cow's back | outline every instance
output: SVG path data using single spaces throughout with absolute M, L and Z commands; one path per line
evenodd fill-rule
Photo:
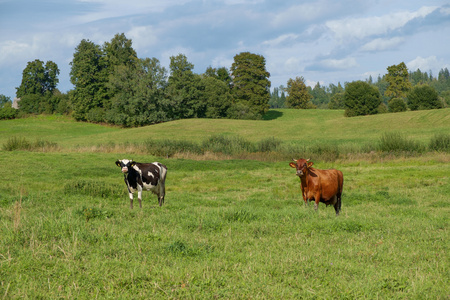
M 317 188 L 321 189 L 322 200 L 327 201 L 333 198 L 333 197 L 342 193 L 343 179 L 343 175 L 341 171 L 335 169 L 331 169 L 325 170 L 314 169 L 315 173 L 317 174 L 319 183 Z

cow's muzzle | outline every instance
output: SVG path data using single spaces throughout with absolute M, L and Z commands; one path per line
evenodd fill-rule
M 303 174 L 304 174 L 302 170 L 297 170 L 297 171 L 296 175 L 299 176 L 303 176 Z
M 127 173 L 128 172 L 128 168 L 127 167 L 123 167 L 122 170 L 123 173 Z

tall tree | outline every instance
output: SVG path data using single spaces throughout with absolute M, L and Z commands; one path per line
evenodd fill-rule
M 107 122 L 126 127 L 147 125 L 168 120 L 166 113 L 166 109 L 164 106 L 164 96 L 166 85 L 167 72 L 165 68 L 161 66 L 159 61 L 155 58 L 138 59 L 135 66 L 128 66 L 124 65 L 116 67 L 116 71 L 110 77 L 109 85 L 114 86 L 117 92 L 111 100 L 111 107 L 105 112 L 105 118 Z
M 324 86 L 321 86 L 319 82 L 317 82 L 317 83 L 312 90 L 311 94 L 312 96 L 312 103 L 316 105 L 317 106 L 322 106 L 326 105 L 329 101 L 328 96 L 326 92 L 326 90 Z
M 28 62 L 26 67 L 23 71 L 22 76 L 22 81 L 20 86 L 15 90 L 17 90 L 16 94 L 18 98 L 20 98 L 26 95 L 38 95 L 42 96 L 47 95 L 51 95 L 56 88 L 59 81 L 58 76 L 60 72 L 56 63 L 49 61 L 46 62 L 45 67 L 43 62 L 37 59 L 31 62 Z
M 271 82 L 269 81 L 270 73 L 266 70 L 265 59 L 262 55 L 253 54 L 249 52 L 242 52 L 234 57 L 234 61 L 231 67 L 231 71 L 233 79 L 233 85 L 232 90 L 235 103 L 239 103 L 242 108 L 247 107 L 249 112 L 248 116 L 262 117 L 269 109 L 270 90 Z
M 349 117 L 361 115 L 369 115 L 378 113 L 378 108 L 381 103 L 381 99 L 379 91 L 375 86 L 371 85 L 366 82 L 362 81 L 356 81 L 347 84 L 345 90 L 344 97 L 345 109 L 346 107 L 345 115 Z
M 405 98 L 407 94 L 411 88 L 411 84 L 409 78 L 408 70 L 404 62 L 399 63 L 401 64 L 390 66 L 387 68 L 388 72 L 385 78 L 389 84 L 385 92 L 385 96 L 392 98 Z
M 168 81 L 168 95 L 170 104 L 168 105 L 170 118 L 175 119 L 179 119 L 197 117 L 205 117 L 206 105 L 202 100 L 201 89 L 201 77 L 193 72 L 194 65 L 188 61 L 186 56 L 183 54 L 178 54 L 180 55 L 170 57 L 170 75 Z
M 109 42 L 105 42 L 103 48 L 104 53 L 106 62 L 108 66 L 109 73 L 113 73 L 115 67 L 124 65 L 127 66 L 136 66 L 138 60 L 136 51 L 132 47 L 132 39 L 127 39 L 124 33 L 116 34 L 113 39 Z
M 210 118 L 224 118 L 228 117 L 228 110 L 232 104 L 232 98 L 230 89 L 226 81 L 221 80 L 215 77 L 209 77 L 207 76 L 202 78 L 201 82 L 202 90 L 202 98 L 201 102 L 205 103 L 206 109 L 205 113 L 205 117 Z
M 306 109 L 312 107 L 310 102 L 313 96 L 309 93 L 303 77 L 297 77 L 294 79 L 289 79 L 287 83 L 287 88 L 286 90 L 288 95 L 286 98 L 287 105 L 289 108 L 302 109 Z
M 74 92 L 70 94 L 74 112 L 74 117 L 79 120 L 86 120 L 87 114 L 91 109 L 98 108 L 103 108 L 105 100 L 108 98 L 108 91 L 106 86 L 108 79 L 107 65 L 104 54 L 101 47 L 90 41 L 83 39 L 76 48 L 71 64 L 70 79 L 71 83 L 75 86 Z

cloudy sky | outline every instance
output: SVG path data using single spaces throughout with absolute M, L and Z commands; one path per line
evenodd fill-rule
M 130 39 L 139 57 L 155 57 L 168 69 L 170 57 L 182 53 L 194 64 L 196 73 L 203 73 L 208 66 L 230 68 L 235 55 L 246 51 L 263 55 L 266 60 L 266 66 L 271 75 L 272 87 L 286 85 L 287 79 L 303 76 L 309 85 L 355 81 L 385 74 L 388 66 L 405 62 L 409 70 L 431 71 L 436 76 L 441 68 L 450 68 L 450 0 L 368 0 L 309 0 L 125 0 L 0 0 L 0 93 L 14 99 L 17 86 L 21 85 L 22 73 L 28 62 L 38 59 L 45 62 L 51 59 L 61 70 L 59 88 L 63 93 L 73 88 L 69 79 L 70 65 L 75 49 L 82 39 L 87 39 L 99 45 L 111 40 L 116 33 L 123 33 Z

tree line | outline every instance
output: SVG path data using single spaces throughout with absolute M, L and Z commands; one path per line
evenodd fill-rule
M 64 94 L 57 89 L 59 70 L 57 64 L 51 61 L 44 62 L 37 59 L 28 63 L 22 74 L 22 81 L 15 94 L 20 99 L 19 110 L 12 109 L 10 99 L 0 94 L 0 119 L 7 119 L 22 115 L 47 113 L 70 114 L 77 120 L 118 125 L 123 127 L 140 126 L 184 118 L 216 118 L 261 119 L 269 108 L 319 109 L 345 109 L 345 116 L 352 116 L 409 110 L 440 108 L 450 105 L 450 76 L 447 68 L 441 70 L 437 77 L 422 71 L 409 72 L 403 62 L 398 65 L 389 66 L 385 75 L 379 76 L 375 83 L 371 77 L 366 80 L 326 86 L 317 83 L 313 88 L 306 86 L 303 76 L 288 80 L 287 86 L 275 87 L 271 93 L 270 73 L 266 69 L 265 57 L 245 51 L 236 55 L 230 69 L 208 67 L 202 75 L 193 72 L 194 66 L 184 54 L 170 57 L 169 71 L 155 58 L 138 58 L 131 41 L 123 34 L 117 34 L 109 41 L 100 46 L 84 38 L 75 49 L 71 63 L 70 80 L 75 88 Z
M 375 83 L 371 77 L 364 81 L 346 82 L 343 87 L 340 83 L 322 87 L 319 82 L 313 88 L 306 86 L 304 77 L 298 77 L 288 80 L 287 87 L 281 86 L 273 90 L 269 102 L 271 108 L 292 108 L 309 109 L 313 108 L 330 109 L 345 109 L 345 116 L 363 115 L 411 110 L 443 108 L 450 105 L 450 74 L 447 68 L 441 69 L 437 77 L 433 77 L 431 73 L 423 72 L 419 69 L 413 72 L 409 72 L 404 62 L 397 65 L 388 66 L 386 75 L 379 76 Z
M 123 34 L 116 34 L 112 40 L 101 46 L 84 39 L 77 46 L 71 62 L 70 80 L 75 88 L 66 94 L 62 94 L 55 88 L 58 82 L 59 68 L 51 61 L 45 63 L 38 60 L 29 63 L 23 72 L 22 84 L 17 88 L 17 95 L 20 99 L 20 111 L 25 114 L 36 113 L 70 113 L 76 120 L 94 122 L 104 122 L 125 127 L 145 125 L 185 118 L 217 118 L 260 119 L 269 109 L 270 88 L 269 73 L 266 69 L 265 58 L 261 55 L 245 52 L 236 55 L 230 69 L 209 67 L 202 75 L 193 72 L 194 66 L 184 54 L 170 57 L 170 71 L 166 70 L 156 58 L 139 58 L 132 46 L 132 41 Z

